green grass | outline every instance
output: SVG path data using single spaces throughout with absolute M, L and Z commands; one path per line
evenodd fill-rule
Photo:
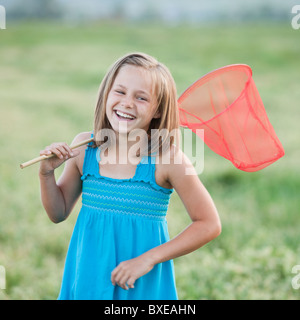
M 276 163 L 261 171 L 254 173 L 240 172 L 227 161 L 205 147 L 205 168 L 200 177 L 214 199 L 222 221 L 222 234 L 212 242 L 193 253 L 175 260 L 175 268 L 179 297 L 183 299 L 300 299 L 300 291 L 292 288 L 292 267 L 300 262 L 299 235 L 299 207 L 300 174 L 298 166 L 300 154 L 298 121 L 299 117 L 299 31 L 293 30 L 289 24 L 251 25 L 214 25 L 198 27 L 179 26 L 173 27 L 142 25 L 127 25 L 115 22 L 71 27 L 56 24 L 27 23 L 12 26 L 0 31 L 0 135 L 0 166 L 2 182 L 0 188 L 0 262 L 6 269 L 7 288 L 0 291 L 0 299 L 57 299 L 67 248 L 80 206 L 79 202 L 67 222 L 56 225 L 52 224 L 46 215 L 40 202 L 38 174 L 38 165 L 20 171 L 19 164 L 37 155 L 42 148 L 53 141 L 71 142 L 76 133 L 92 129 L 94 108 L 99 84 L 108 67 L 120 56 L 131 51 L 143 51 L 155 56 L 169 67 L 176 81 L 179 94 L 199 77 L 216 68 L 233 63 L 246 63 L 252 67 L 254 79 L 265 105 L 269 117 L 286 151 L 286 155 Z M 169 230 L 172 237 L 181 231 L 190 221 L 176 193 L 172 197 L 168 216 Z

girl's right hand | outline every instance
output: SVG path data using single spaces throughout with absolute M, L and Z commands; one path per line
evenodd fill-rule
M 43 175 L 47 175 L 53 173 L 56 168 L 57 168 L 67 160 L 74 157 L 78 156 L 80 152 L 77 150 L 73 150 L 65 143 L 52 143 L 51 145 L 46 147 L 45 149 L 40 151 L 40 155 L 44 155 L 49 156 L 50 154 L 54 154 L 57 156 L 41 161 L 40 166 L 40 174 Z

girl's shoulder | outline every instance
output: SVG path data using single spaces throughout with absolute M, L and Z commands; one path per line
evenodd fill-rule
M 155 177 L 158 184 L 166 187 L 167 188 L 174 188 L 174 179 L 179 179 L 185 175 L 189 171 L 190 172 L 194 170 L 194 167 L 189 159 L 179 147 L 173 144 L 168 151 L 163 154 L 159 156 L 156 162 L 156 172 Z
M 75 144 L 80 143 L 80 142 L 88 139 L 91 138 L 92 132 L 90 131 L 86 131 L 88 132 L 82 132 L 76 135 L 72 142 L 72 144 Z
M 83 166 L 85 154 L 85 150 L 87 147 L 87 145 L 84 145 L 76 149 L 80 151 L 80 154 L 76 157 L 74 158 L 75 160 L 76 165 L 81 175 L 82 175 L 83 171 Z M 92 137 L 91 136 L 92 132 L 91 131 L 89 132 L 82 132 L 75 136 L 75 137 L 73 140 L 71 145 L 74 145 L 79 143 L 85 140 L 87 140 Z
M 175 167 L 179 168 L 181 166 L 191 165 L 190 160 L 180 148 L 174 144 L 172 144 L 168 150 L 161 155 L 160 154 L 158 161 L 156 161 L 160 164 L 165 164 L 166 166 L 164 167 L 174 169 Z

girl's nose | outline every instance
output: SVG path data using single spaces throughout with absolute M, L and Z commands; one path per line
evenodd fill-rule
M 125 97 L 125 94 L 121 102 L 121 105 L 127 108 L 132 108 L 134 103 L 133 100 L 133 98 L 131 96 L 127 95 Z

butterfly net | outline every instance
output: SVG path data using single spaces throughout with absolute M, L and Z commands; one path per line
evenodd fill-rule
M 204 129 L 204 141 L 206 145 L 216 153 L 229 160 L 240 170 L 251 172 L 260 170 L 274 162 L 284 155 L 284 150 L 268 118 L 263 104 L 252 77 L 252 71 L 250 67 L 246 65 L 231 65 L 216 70 L 199 79 L 181 95 L 178 101 L 181 126 L 189 128 L 197 134 L 197 129 Z

